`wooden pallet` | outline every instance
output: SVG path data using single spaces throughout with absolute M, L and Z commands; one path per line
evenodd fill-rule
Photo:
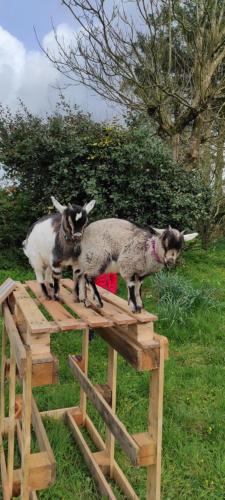
M 43 299 L 37 281 L 28 281 L 24 284 L 8 282 L 7 286 L 3 288 L 3 295 L 7 287 L 7 294 L 3 296 L 3 304 L 2 308 L 4 321 L 2 349 L 0 435 L 1 461 L 1 472 L 4 500 L 9 499 L 20 492 L 23 499 L 36 498 L 36 490 L 45 488 L 55 480 L 55 460 L 43 426 L 41 417 L 47 415 L 54 418 L 65 418 L 103 495 L 113 499 L 115 496 L 107 479 L 107 475 L 116 482 L 123 491 L 127 498 L 138 498 L 134 490 L 114 458 L 115 441 L 117 441 L 134 466 L 144 466 L 148 468 L 147 491 L 147 498 L 151 500 L 159 500 L 160 495 L 162 422 L 163 380 L 164 361 L 168 356 L 168 340 L 154 332 L 154 323 L 158 317 L 143 310 L 140 314 L 131 314 L 126 301 L 100 288 L 104 307 L 97 309 L 89 292 L 90 308 L 86 308 L 82 305 L 73 301 L 73 281 L 65 278 L 61 283 L 61 296 L 64 303 Z M 69 365 L 80 386 L 80 404 L 76 407 L 39 412 L 32 396 L 32 387 L 42 385 L 58 383 L 58 362 L 51 352 L 50 336 L 59 332 L 83 330 L 82 352 L 69 355 Z M 116 415 L 117 352 L 137 371 L 151 371 L 149 399 L 150 403 L 148 423 L 144 432 L 130 435 L 125 426 Z M 88 375 L 89 328 L 93 328 L 108 345 L 108 375 L 104 384 L 93 385 Z M 87 413 L 87 399 L 88 397 L 101 416 L 106 426 L 106 438 L 105 443 Z M 92 453 L 80 430 L 80 426 L 85 426 L 99 452 Z M 17 439 L 21 455 L 21 469 L 14 469 L 14 455 L 15 439 Z M 9 380 L 10 401 L 8 418 L 5 414 L 5 386 L 4 381 L 7 376 Z M 31 426 L 35 433 L 40 451 L 31 455 L 30 448 Z M 4 449 L 1 445 L 4 437 L 8 438 L 8 456 L 6 461 Z M 21 395 L 15 395 L 16 379 L 21 381 L 22 388 Z M 10 345 L 10 359 L 6 357 L 6 342 Z

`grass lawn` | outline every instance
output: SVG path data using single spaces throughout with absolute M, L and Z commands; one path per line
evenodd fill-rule
M 145 309 L 159 314 L 159 320 L 156 325 L 156 331 L 168 336 L 170 345 L 170 358 L 165 365 L 165 383 L 163 437 L 162 495 L 163 500 L 225 499 L 225 241 L 221 240 L 206 252 L 195 246 L 184 252 L 181 265 L 165 277 L 146 279 L 143 289 Z M 48 419 L 45 424 L 57 463 L 57 482 L 47 490 L 39 493 L 39 498 L 48 500 L 100 499 L 98 491 L 67 427 L 61 422 L 54 422 Z M 63 333 L 52 336 L 52 351 L 59 357 L 60 375 L 59 385 L 34 388 L 34 394 L 40 410 L 64 407 L 77 404 L 79 391 L 67 365 L 68 353 L 80 353 L 81 335 L 77 332 Z M 144 431 L 147 419 L 148 374 L 136 372 L 119 356 L 117 410 L 118 415 L 132 433 Z M 94 382 L 103 382 L 106 375 L 107 349 L 105 342 L 96 336 L 90 345 L 90 375 Z M 135 489 L 141 500 L 145 498 L 146 470 L 132 467 L 118 446 L 116 457 Z M 34 276 L 30 268 L 1 263 L 0 283 L 9 276 L 15 279 L 24 280 Z M 89 411 L 100 431 L 104 434 L 103 425 L 92 407 L 88 405 Z M 125 286 L 120 282 L 120 295 L 126 296 Z M 126 498 L 114 487 L 115 493 L 118 499 Z M 168 288 L 165 294 L 165 282 Z

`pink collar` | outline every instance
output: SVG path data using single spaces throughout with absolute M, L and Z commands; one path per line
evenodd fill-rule
M 158 262 L 162 264 L 163 264 L 163 262 L 160 258 L 156 251 L 156 242 L 152 237 L 151 242 L 151 254 L 155 259 Z

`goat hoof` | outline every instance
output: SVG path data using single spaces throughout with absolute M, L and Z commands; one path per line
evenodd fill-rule
M 141 306 L 137 306 L 135 310 L 135 313 L 141 313 L 141 308 L 142 310 Z
M 135 306 L 137 307 L 133 306 L 131 307 L 130 308 L 131 312 L 135 314 L 142 312 L 141 311 L 141 307 L 139 306 Z
M 89 300 L 87 299 L 86 298 L 83 302 L 85 307 L 88 308 L 92 307 L 91 306 L 91 304 Z
M 64 303 L 64 301 L 59 295 L 55 294 L 54 296 L 54 300 L 62 304 Z
M 99 309 L 103 308 L 103 303 L 98 303 L 100 302 L 96 303 L 96 307 Z

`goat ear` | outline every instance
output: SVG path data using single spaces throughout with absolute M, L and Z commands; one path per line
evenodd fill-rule
M 62 214 L 67 207 L 65 205 L 61 205 L 55 198 L 54 196 L 51 196 L 51 198 L 53 205 L 56 209 L 58 211 Z
M 87 204 L 84 205 L 84 208 L 87 214 L 94 208 L 96 202 L 97 201 L 93 200 L 91 201 Z
M 155 234 L 159 236 L 163 234 L 165 230 L 166 229 L 162 229 L 154 228 L 155 227 L 151 228 L 154 230 Z
M 183 235 L 185 243 L 187 241 L 191 241 L 197 237 L 198 235 L 198 233 L 190 233 L 192 234 Z

